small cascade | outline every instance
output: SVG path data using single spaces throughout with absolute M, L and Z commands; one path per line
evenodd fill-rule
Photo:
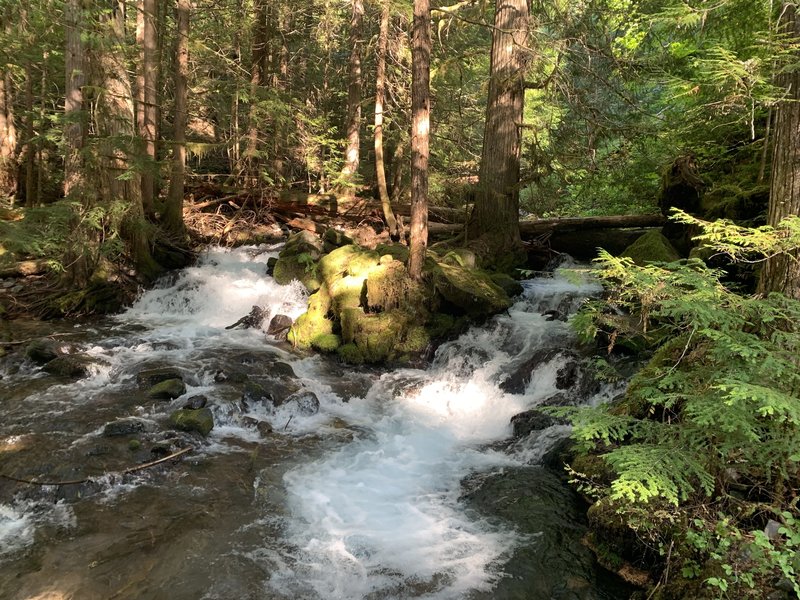
M 294 319 L 305 310 L 305 293 L 301 285 L 279 286 L 264 272 L 276 248 L 210 249 L 199 263 L 144 294 L 130 309 L 110 321 L 75 328 L 73 343 L 92 363 L 85 376 L 72 381 L 50 376 L 25 360 L 5 361 L 0 382 L 0 452 L 7 451 L 15 470 L 65 480 L 86 476 L 88 484 L 31 490 L 0 481 L 0 597 L 35 597 L 47 584 L 27 560 L 64 565 L 52 572 L 52 582 L 75 586 L 68 573 L 99 561 L 116 574 L 148 570 L 145 588 L 97 584 L 75 592 L 82 597 L 147 597 L 146 589 L 170 586 L 173 599 L 256 597 L 281 599 L 514 598 L 508 582 L 523 581 L 533 598 L 573 598 L 556 593 L 563 581 L 586 581 L 584 600 L 616 598 L 595 585 L 592 561 L 580 546 L 579 510 L 564 509 L 575 500 L 555 475 L 544 475 L 539 465 L 570 429 L 559 421 L 517 430 L 511 419 L 544 404 L 599 402 L 615 393 L 593 381 L 573 349 L 574 339 L 566 318 L 587 297 L 600 291 L 596 283 L 558 276 L 524 282 L 525 292 L 509 311 L 441 346 L 428 368 L 389 371 L 345 368 L 334 360 L 314 355 L 299 356 L 258 329 L 225 329 L 256 306 Z M 545 523 L 522 527 L 502 515 L 506 508 L 486 506 L 521 492 L 489 492 L 509 484 L 508 475 L 548 492 L 533 505 Z M 168 415 L 201 394 L 214 415 L 215 427 L 206 439 L 168 430 Z M 154 367 L 179 371 L 187 390 L 171 402 L 147 399 L 136 375 Z M 126 476 L 112 474 L 133 461 L 142 462 L 189 443 L 195 450 L 181 465 Z M 567 557 L 547 546 L 551 529 L 576 546 Z M 128 437 L 108 438 L 105 428 L 121 419 L 135 428 Z M 138 520 L 121 517 L 130 540 L 123 553 L 117 548 L 117 516 L 142 515 Z M 555 558 L 556 566 L 520 567 L 538 564 L 542 551 Z M 76 552 L 82 541 L 90 545 L 85 553 Z

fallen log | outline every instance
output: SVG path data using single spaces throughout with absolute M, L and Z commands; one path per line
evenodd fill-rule
M 552 232 L 583 231 L 605 229 L 628 228 L 661 227 L 667 222 L 665 217 L 658 215 L 620 215 L 596 217 L 576 217 L 532 220 L 520 221 L 520 232 L 523 238 L 533 237 Z M 442 235 L 458 233 L 463 230 L 464 224 L 429 223 L 429 234 L 434 235 Z

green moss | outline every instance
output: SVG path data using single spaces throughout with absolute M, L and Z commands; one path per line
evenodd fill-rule
M 317 236 L 310 232 L 306 231 L 301 231 L 290 235 L 279 255 L 280 257 L 292 256 L 305 253 L 311 255 L 314 260 L 319 259 L 322 254 L 322 242 Z
M 435 280 L 435 287 L 438 293 L 448 302 L 461 310 L 466 314 L 474 317 L 487 316 L 508 309 L 512 303 L 504 290 L 494 283 L 486 272 L 474 269 L 470 269 L 439 263 L 439 271 Z
M 456 329 L 457 321 L 452 315 L 441 313 L 434 313 L 426 325 L 426 329 L 431 339 L 437 339 L 444 338 Z
M 431 341 L 431 338 L 427 330 L 422 326 L 411 326 L 407 331 L 403 340 L 398 346 L 398 351 L 405 354 L 418 355 L 426 350 Z
M 320 352 L 329 353 L 335 352 L 341 344 L 341 339 L 338 335 L 332 334 L 318 334 L 311 341 L 311 347 Z
M 350 308 L 355 308 L 361 306 L 364 295 L 365 277 L 346 276 L 335 280 L 330 286 L 330 293 L 334 310 L 338 315 L 345 309 Z
M 409 321 L 408 313 L 398 310 L 392 310 L 383 313 L 364 315 L 355 323 L 354 341 L 363 354 L 366 362 L 375 363 L 396 357 L 398 353 L 397 348 L 399 342 L 402 338 Z
M 410 251 L 408 247 L 398 244 L 379 244 L 376 248 L 376 252 L 381 256 L 388 255 L 397 260 L 405 264 L 408 260 Z
M 371 309 L 387 310 L 400 307 L 404 304 L 407 292 L 410 288 L 411 281 L 405 267 L 401 262 L 395 260 L 372 268 L 368 273 L 366 285 L 367 289 L 367 302 Z
M 505 273 L 498 272 L 489 273 L 492 281 L 504 290 L 509 297 L 513 297 L 521 294 L 524 290 L 523 286 L 515 279 Z
M 380 256 L 377 252 L 370 250 L 362 250 L 362 252 L 352 258 L 348 265 L 347 272 L 350 276 L 363 276 L 365 277 L 371 268 L 379 264 L 380 260 Z
M 305 253 L 295 255 L 281 256 L 274 265 L 273 276 L 276 282 L 281 285 L 285 285 L 294 280 L 300 281 L 310 293 L 316 292 L 322 285 L 317 273 L 318 269 L 311 254 Z
M 128 443 L 128 447 L 130 451 L 136 451 L 140 449 L 141 447 L 141 443 L 139 440 L 135 439 L 131 439 Z
M 339 314 L 342 337 L 345 344 L 350 344 L 354 342 L 356 329 L 358 321 L 365 316 L 365 314 L 362 308 L 346 308 Z
M 353 244 L 353 240 L 343 233 L 333 228 L 328 228 L 323 235 L 323 241 L 336 247 Z
M 340 359 L 345 363 L 359 365 L 364 363 L 364 356 L 360 349 L 354 343 L 350 343 L 339 346 L 337 353 Z
M 621 253 L 621 256 L 630 257 L 638 265 L 642 266 L 650 262 L 673 262 L 679 260 L 680 256 L 667 238 L 662 235 L 659 231 L 653 230 L 641 236 L 632 244 Z
M 214 427 L 213 415 L 210 409 L 206 408 L 196 410 L 186 409 L 181 409 L 174 412 L 170 416 L 170 423 L 176 429 L 184 431 L 195 431 L 206 437 Z
M 152 386 L 147 394 L 150 399 L 163 400 L 171 400 L 183 395 L 186 391 L 186 387 L 183 381 L 179 379 L 167 379 L 169 380 L 162 381 Z
M 352 259 L 362 253 L 362 249 L 355 245 L 347 245 L 337 249 L 322 257 L 319 263 L 319 273 L 322 279 L 327 285 L 331 285 L 335 280 L 347 273 L 350 262 Z
M 311 347 L 311 340 L 320 335 L 333 333 L 333 322 L 317 311 L 308 311 L 300 316 L 295 322 L 290 329 L 287 338 L 290 343 L 297 347 L 305 349 Z

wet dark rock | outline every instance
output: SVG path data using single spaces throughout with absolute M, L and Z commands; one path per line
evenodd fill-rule
M 147 394 L 148 398 L 156 400 L 172 400 L 182 395 L 186 392 L 186 384 L 180 379 L 167 379 L 151 387 Z
M 234 384 L 243 383 L 248 380 L 248 375 L 242 371 L 231 369 L 226 369 L 222 370 L 218 370 L 214 376 L 214 381 L 217 383 L 229 383 Z
M 254 304 L 249 314 L 241 318 L 233 324 L 226 327 L 229 330 L 239 327 L 248 328 L 260 328 L 263 322 L 267 317 L 269 313 L 269 310 L 260 307 Z
M 273 317 L 270 322 L 266 333 L 275 337 L 281 340 L 285 340 L 287 332 L 294 322 L 288 315 L 278 314 Z
M 170 367 L 162 367 L 143 370 L 138 373 L 136 378 L 138 386 L 150 388 L 162 382 L 175 379 L 182 380 L 182 375 L 177 369 Z
M 569 395 L 565 393 L 558 393 L 548 398 L 540 404 L 540 407 L 557 407 L 574 406 L 576 403 L 576 399 Z
M 571 354 L 564 350 L 556 348 L 543 348 L 536 351 L 532 356 L 516 367 L 500 385 L 500 387 L 504 392 L 514 394 L 523 394 L 531 380 L 533 372 L 543 365 L 562 355 Z
M 260 433 L 262 437 L 266 437 L 273 433 L 273 427 L 269 422 L 261 420 L 256 419 L 252 417 L 245 417 L 244 422 L 245 426 L 256 429 Z
M 293 379 L 297 377 L 293 369 L 289 364 L 282 362 L 276 362 L 269 367 L 268 374 L 270 377 L 279 378 L 289 378 Z
M 102 435 L 106 437 L 113 437 L 133 435 L 145 432 L 147 428 L 145 422 L 140 419 L 134 418 L 124 418 L 105 424 Z
M 592 554 L 581 542 L 586 530 L 585 519 L 579 498 L 554 474 L 543 467 L 507 468 L 501 473 L 474 475 L 463 481 L 464 492 L 460 500 L 486 517 L 530 537 L 515 548 L 504 568 L 506 574 L 490 592 L 477 593 L 474 597 L 483 600 L 537 599 L 568 600 L 597 600 L 608 597 L 628 597 L 607 595 L 600 591 L 601 586 L 595 579 L 595 562 Z
M 25 354 L 30 360 L 39 365 L 43 365 L 59 357 L 59 344 L 54 340 L 47 338 L 43 338 L 30 343 L 26 349 Z
M 90 368 L 94 361 L 89 356 L 82 354 L 72 354 L 70 355 L 62 355 L 48 362 L 44 365 L 43 370 L 53 375 L 72 378 L 79 378 L 88 376 L 90 373 Z
M 306 416 L 310 416 L 315 414 L 319 411 L 320 405 L 318 398 L 313 392 L 305 390 L 301 390 L 289 396 L 280 402 L 274 402 L 275 406 L 289 407 L 299 415 Z
M 513 416 L 511 422 L 513 429 L 513 434 L 515 438 L 525 437 L 535 431 L 540 431 L 548 428 L 554 425 L 565 424 L 564 420 L 548 415 L 541 411 L 536 409 L 531 409 Z
M 244 405 L 247 406 L 267 402 L 271 402 L 272 398 L 269 392 L 261 384 L 251 381 L 247 381 L 242 390 L 242 395 L 241 399 Z
M 200 409 L 206 407 L 208 402 L 208 398 L 204 395 L 196 395 L 187 399 L 186 404 L 182 407 L 185 409 L 195 410 Z
M 160 458 L 172 454 L 174 450 L 174 448 L 172 444 L 168 442 L 161 442 L 155 444 L 151 446 L 150 450 L 150 454 L 156 458 Z
M 266 274 L 269 276 L 273 276 L 275 266 L 278 260 L 277 257 L 270 257 L 267 261 L 267 265 Z
M 197 432 L 204 436 L 208 435 L 214 426 L 213 414 L 209 408 L 203 408 L 198 410 L 181 409 L 174 412 L 170 415 L 170 424 L 175 428 L 182 431 L 192 431 Z

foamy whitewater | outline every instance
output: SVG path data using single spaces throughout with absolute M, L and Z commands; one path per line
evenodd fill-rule
M 51 387 L 35 398 L 53 410 L 69 412 L 71 404 L 108 391 L 129 389 L 136 373 L 147 367 L 168 364 L 184 371 L 189 395 L 206 394 L 215 417 L 215 428 L 200 451 L 208 456 L 240 450 L 228 443 L 233 439 L 257 443 L 259 434 L 241 423 L 243 416 L 271 422 L 277 436 L 324 436 L 337 423 L 345 423 L 353 438 L 332 443 L 328 451 L 296 460 L 297 465 L 282 478 L 287 505 L 283 515 L 263 514 L 275 523 L 281 539 L 265 539 L 263 548 L 240 550 L 263 567 L 265 597 L 332 600 L 366 598 L 466 598 L 471 591 L 490 590 L 503 573 L 503 563 L 522 536 L 484 520 L 460 503 L 461 481 L 472 473 L 536 463 L 569 429 L 558 425 L 514 444 L 508 452 L 491 446 L 511 435 L 510 419 L 556 394 L 556 374 L 564 359 L 556 359 L 538 368 L 523 394 L 505 394 L 498 385 L 539 347 L 568 348 L 573 342 L 568 323 L 543 317 L 544 310 L 574 310 L 582 299 L 599 291 L 597 284 L 556 277 L 526 282 L 524 295 L 508 312 L 440 347 L 430 368 L 397 370 L 383 375 L 344 372 L 345 376 L 374 378 L 364 397 L 343 397 L 326 360 L 316 356 L 300 358 L 268 339 L 263 330 L 225 330 L 257 305 L 295 318 L 305 310 L 306 295 L 300 283 L 281 287 L 265 274 L 267 261 L 278 249 L 249 247 L 235 250 L 211 249 L 196 266 L 182 271 L 173 280 L 147 292 L 117 320 L 112 333 L 87 350 L 101 365 L 92 376 L 73 384 Z M 320 401 L 320 413 L 306 416 L 286 407 L 249 406 L 244 416 L 221 396 L 213 378 L 219 356 L 245 350 L 267 352 L 290 364 L 307 389 L 314 392 Z M 50 518 L 25 505 L 0 505 L 0 560 L 31 544 L 36 527 Z M 143 407 L 138 417 L 154 423 L 183 402 L 183 397 L 161 408 Z M 137 485 L 129 480 L 125 483 L 109 483 L 104 495 L 108 502 Z M 275 493 L 257 476 L 255 496 Z M 79 445 L 98 437 L 98 429 L 72 443 Z

